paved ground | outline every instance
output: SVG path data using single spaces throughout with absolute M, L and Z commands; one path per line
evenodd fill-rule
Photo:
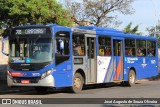
M 38 93 L 31 87 L 24 87 L 26 88 L 21 87 L 17 88 L 13 88 L 7 87 L 6 82 L 7 81 L 1 81 L 0 84 L 0 98 L 132 98 L 130 97 L 139 98 L 143 98 L 141 97 L 148 98 L 160 98 L 160 91 L 159 93 L 160 87 L 160 80 L 156 80 L 158 81 L 138 81 L 134 87 L 123 87 L 119 84 L 106 84 L 105 86 L 103 85 L 92 85 L 85 87 L 83 91 L 79 94 L 74 94 L 62 89 L 51 89 L 47 92 L 42 94 Z

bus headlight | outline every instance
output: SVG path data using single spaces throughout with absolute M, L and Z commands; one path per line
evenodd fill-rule
M 52 73 L 52 70 L 47 70 L 49 71 L 44 72 L 41 77 L 41 79 L 45 78 L 46 77 Z

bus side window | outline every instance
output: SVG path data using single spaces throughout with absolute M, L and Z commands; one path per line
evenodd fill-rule
M 141 49 L 138 49 L 137 52 L 137 56 L 144 56 Z
M 137 56 L 146 56 L 146 40 L 136 40 L 137 54 Z
M 70 47 L 69 43 L 70 45 L 70 33 L 65 31 L 60 31 L 56 33 L 55 42 L 55 61 L 56 65 L 57 65 L 65 61 L 69 60 L 70 54 L 70 50 L 69 45 Z
M 135 44 L 135 39 L 125 39 L 125 55 L 128 56 L 135 56 L 136 55 Z
M 73 44 L 72 42 L 73 48 L 73 55 L 76 56 L 84 56 L 85 54 L 85 44 L 84 46 L 85 42 L 85 39 L 84 34 L 78 34 L 74 33 L 73 36 Z
M 112 53 L 110 52 L 112 52 L 111 47 L 111 38 L 106 36 L 99 36 L 98 40 L 99 44 L 99 55 L 102 56 L 111 56 Z
M 156 55 L 156 42 L 154 41 L 147 41 L 147 56 L 152 57 Z

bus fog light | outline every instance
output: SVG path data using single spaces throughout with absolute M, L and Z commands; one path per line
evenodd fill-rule
M 46 77 L 52 73 L 52 70 L 47 70 L 49 71 L 44 72 L 41 77 L 41 79 L 45 78 Z

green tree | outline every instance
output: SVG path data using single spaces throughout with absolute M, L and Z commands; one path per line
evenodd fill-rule
M 67 26 L 71 26 L 72 24 L 71 16 L 67 10 L 63 8 L 61 4 L 58 4 L 56 0 L 0 0 L 0 21 L 6 22 L 8 26 L 15 26 L 28 23 L 35 24 L 41 24 L 52 23 L 56 23 L 60 25 Z
M 155 36 L 156 38 L 158 38 L 158 46 L 160 48 L 160 21 L 158 21 L 157 25 L 156 25 L 156 29 L 155 29 L 155 26 L 151 26 L 151 27 L 149 27 L 146 29 L 148 31 L 148 33 L 150 36 Z M 155 31 L 156 30 L 156 31 Z
M 75 2 L 75 0 L 65 0 L 65 5 L 69 10 L 72 15 L 72 18 L 76 24 L 80 25 L 82 23 L 79 23 L 87 20 L 92 24 L 96 26 L 108 27 L 109 26 L 114 24 L 115 25 L 119 24 L 121 22 L 117 19 L 117 15 L 114 14 L 116 13 L 120 13 L 125 15 L 132 14 L 134 11 L 131 5 L 131 3 L 135 0 L 82 0 L 82 2 Z
M 156 32 L 155 30 L 155 26 L 148 27 L 146 30 L 147 30 L 149 35 L 152 36 L 154 36 L 156 33 L 156 37 L 159 37 L 160 33 L 159 35 L 160 29 L 160 20 L 156 26 Z
M 138 31 L 139 25 L 136 25 L 133 29 L 131 28 L 132 24 L 132 22 L 130 22 L 124 29 L 123 31 L 126 33 L 136 34 L 137 35 L 141 35 L 140 31 L 139 33 Z

